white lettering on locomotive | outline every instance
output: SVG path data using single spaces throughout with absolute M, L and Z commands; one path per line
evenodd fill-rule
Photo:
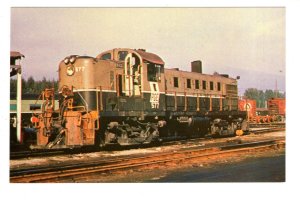
M 85 66 L 81 66 L 83 67 L 75 67 L 75 71 L 78 72 L 84 72 L 85 68 Z
M 150 82 L 150 86 L 151 92 L 150 98 L 151 108 L 156 109 L 160 108 L 159 107 L 159 98 L 160 96 L 158 83 L 154 82 Z

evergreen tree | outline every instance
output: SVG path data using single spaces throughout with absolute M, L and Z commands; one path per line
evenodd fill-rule
M 11 92 L 16 92 L 17 88 L 17 80 L 15 79 L 10 79 L 10 92 L 13 93 Z
M 270 99 L 275 97 L 275 93 L 273 92 L 274 91 L 269 89 L 265 91 L 265 96 L 266 100 Z
M 26 81 L 23 77 L 22 80 L 22 93 L 25 94 L 25 93 L 32 94 L 40 94 L 44 89 L 49 88 L 53 88 L 54 86 L 54 90 L 57 91 L 58 89 L 58 81 L 53 79 L 51 80 L 53 81 L 47 80 L 44 76 L 43 79 L 40 81 L 35 81 L 33 77 L 31 75 Z M 16 93 L 17 87 L 17 80 L 15 79 L 10 79 L 10 93 Z
M 27 80 L 26 86 L 26 90 L 30 93 L 34 93 L 35 91 L 35 82 L 32 76 L 30 76 Z

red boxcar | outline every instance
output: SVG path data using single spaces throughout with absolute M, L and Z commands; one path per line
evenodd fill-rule
M 239 110 L 242 111 L 247 111 L 248 113 L 248 117 L 251 118 L 255 117 L 256 115 L 256 101 L 251 99 L 239 99 L 238 106 L 239 106 Z
M 270 115 L 280 115 L 285 116 L 285 109 L 286 111 L 285 103 L 285 99 L 283 98 L 272 98 L 268 100 L 267 103 L 268 108 Z

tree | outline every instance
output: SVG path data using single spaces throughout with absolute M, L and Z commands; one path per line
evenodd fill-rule
M 265 90 L 265 92 L 261 90 L 257 90 L 256 88 L 249 88 L 245 90 L 244 96 L 247 98 L 252 99 L 256 101 L 256 104 L 258 108 L 262 108 L 266 106 L 266 101 L 271 98 L 275 98 L 277 94 L 277 98 L 285 98 L 285 94 L 279 93 L 276 94 L 274 91 L 269 89 Z
M 23 78 L 21 79 L 22 83 L 21 82 L 22 86 L 22 93 L 27 93 L 27 83 L 25 79 Z
M 35 81 L 33 77 L 31 75 L 27 80 L 27 84 L 26 85 L 27 87 L 26 88 L 28 93 L 32 93 L 35 92 Z
M 15 79 L 10 79 L 10 92 L 16 92 L 17 88 L 17 80 Z
M 255 88 L 249 88 L 245 90 L 244 95 L 246 97 L 250 99 L 258 99 L 259 95 L 259 91 Z
M 43 78 L 41 81 L 35 81 L 33 77 L 31 75 L 26 81 L 23 77 L 22 80 L 22 93 L 39 94 L 46 88 L 53 88 L 53 86 L 56 92 L 58 89 L 58 81 L 52 79 L 52 81 L 48 80 L 44 77 Z M 10 92 L 12 93 L 16 93 L 17 87 L 17 80 L 15 79 L 10 79 Z
M 249 88 L 245 90 L 244 95 L 246 98 L 255 100 L 258 108 L 259 106 L 260 108 L 260 99 L 259 101 L 260 94 L 259 90 L 258 90 L 255 88 Z
M 286 94 L 285 92 L 283 93 L 278 92 L 277 97 L 280 98 L 285 98 Z
M 265 107 L 265 95 L 263 91 L 261 90 L 259 90 L 258 93 L 258 99 L 257 104 L 258 102 L 258 107 L 262 108 Z
M 275 92 L 274 94 L 273 90 L 267 89 L 265 92 L 265 99 L 267 100 L 275 97 Z

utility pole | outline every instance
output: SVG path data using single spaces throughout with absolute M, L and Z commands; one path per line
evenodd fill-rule
M 11 76 L 17 75 L 17 98 L 16 96 L 17 102 L 17 106 L 16 110 L 17 114 L 16 123 L 16 127 L 17 141 L 21 143 L 22 143 L 21 130 L 21 115 L 22 97 L 22 72 L 20 62 L 21 58 L 25 56 L 18 52 L 11 52 L 10 59 L 10 66 L 11 70 L 10 75 Z M 16 61 L 19 61 L 19 63 L 16 63 Z
M 278 89 L 277 88 L 277 79 L 276 77 L 275 84 L 275 98 L 277 98 Z
M 277 98 L 279 94 L 279 92 L 277 84 L 277 77 L 275 80 L 275 98 Z M 279 70 L 279 73 L 282 73 L 282 70 Z

